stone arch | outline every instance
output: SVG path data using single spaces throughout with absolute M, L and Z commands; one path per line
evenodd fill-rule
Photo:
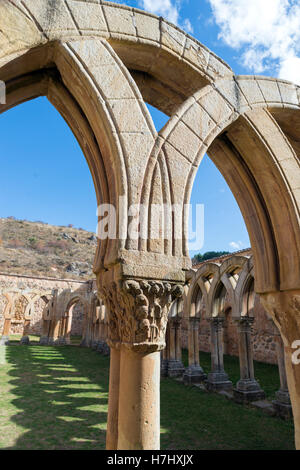
M 87 39 L 94 37 L 106 40 L 112 47 L 132 74 L 142 92 L 144 99 L 168 114 L 172 114 L 177 107 L 187 98 L 202 87 L 219 79 L 232 76 L 233 72 L 228 65 L 198 41 L 164 19 L 124 5 L 117 5 L 110 2 L 79 1 L 45 0 L 38 1 L 30 0 L 21 3 L 14 0 L 4 0 L 1 4 L 0 29 L 5 31 L 6 35 L 3 41 L 5 47 L 3 54 L 17 55 L 20 50 L 29 49 L 32 44 L 36 47 L 55 41 L 65 42 L 71 39 Z
M 222 173 L 236 198 L 246 223 L 252 246 L 256 272 L 256 291 L 265 292 L 279 288 L 295 288 L 299 286 L 299 237 L 299 161 L 296 151 L 298 151 L 295 136 L 291 135 L 288 139 L 280 126 L 280 111 L 293 113 L 293 123 L 298 122 L 300 118 L 299 107 L 299 88 L 289 82 L 261 77 L 242 77 L 216 82 L 214 86 L 208 85 L 185 102 L 160 133 L 163 140 L 160 151 L 169 154 L 170 179 L 176 181 L 176 169 L 180 167 L 182 184 L 176 188 L 178 202 L 189 203 L 193 179 L 203 156 L 207 152 Z M 187 233 L 187 216 L 183 208 L 182 220 L 183 245 L 178 247 L 178 254 L 188 255 L 185 233 Z M 287 246 L 293 246 L 293 259 L 289 260 L 290 250 Z M 149 185 L 152 178 L 149 172 Z M 256 153 L 256 159 L 250 158 Z
M 6 56 L 1 60 L 0 78 L 6 82 L 7 104 L 1 107 L 2 112 L 22 102 L 45 94 L 67 122 L 78 141 L 87 160 L 93 179 L 98 203 L 112 204 L 116 209 L 117 221 L 121 215 L 119 203 L 123 205 L 125 210 L 129 205 L 137 202 L 136 198 L 140 191 L 140 174 L 135 171 L 137 157 L 141 172 L 145 170 L 146 161 L 154 144 L 156 133 L 152 120 L 135 83 L 127 70 L 108 43 L 99 38 L 46 44 L 37 48 L 33 44 L 28 49 L 21 51 L 15 56 Z M 127 216 L 122 221 L 122 233 L 117 233 L 115 239 L 104 240 L 98 247 L 95 262 L 94 270 L 98 271 L 103 265 L 105 259 L 108 264 L 116 258 L 117 249 L 130 248 L 130 243 L 126 242 L 127 228 Z M 115 82 L 111 83 L 106 77 L 108 72 L 113 75 Z

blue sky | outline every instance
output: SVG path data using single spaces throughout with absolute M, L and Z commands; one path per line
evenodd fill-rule
M 96 202 L 93 185 L 89 170 L 80 148 L 69 128 L 62 118 L 44 97 L 21 105 L 0 116 L 0 150 L 1 166 L 0 217 L 14 216 L 21 219 L 39 220 L 58 225 L 72 225 L 92 231 L 96 229 Z M 237 74 L 258 74 L 278 76 L 300 83 L 300 0 L 250 0 L 181 0 L 131 0 L 118 2 L 132 6 L 142 8 L 167 18 L 187 31 L 226 61 Z M 195 180 L 191 201 L 193 206 L 198 203 L 204 204 L 204 246 L 190 253 L 220 250 L 234 251 L 249 246 L 248 235 L 238 207 L 225 181 L 213 164 L 206 155 L 200 166 Z M 150 107 L 156 128 L 161 129 L 167 117 Z

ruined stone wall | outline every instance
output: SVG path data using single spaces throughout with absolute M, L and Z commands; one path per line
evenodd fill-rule
M 49 299 L 54 288 L 58 290 L 58 296 L 62 293 L 68 290 L 75 293 L 77 292 L 81 294 L 85 292 L 88 287 L 88 283 L 79 281 L 23 276 L 0 273 L 0 334 L 2 333 L 4 322 L 4 312 L 9 300 L 7 299 L 12 299 L 12 314 L 10 334 L 22 334 L 23 330 L 25 309 L 31 299 L 36 298 L 31 309 L 31 318 L 29 334 L 40 335 L 42 331 L 42 315 L 47 302 L 47 295 Z M 73 309 L 72 335 L 81 335 L 83 318 L 84 312 L 82 303 L 78 302 Z

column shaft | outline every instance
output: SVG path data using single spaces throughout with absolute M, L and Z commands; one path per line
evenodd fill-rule
M 238 321 L 239 335 L 239 349 L 240 371 L 240 380 L 238 381 L 234 390 L 234 398 L 239 403 L 248 403 L 246 402 L 261 400 L 265 398 L 265 394 L 254 377 L 254 369 L 252 347 L 251 337 L 252 333 L 252 325 L 255 318 L 249 317 L 243 317 Z
M 119 404 L 119 397 L 120 375 L 120 350 L 115 348 L 111 348 L 110 359 L 109 391 L 108 410 L 107 423 L 106 446 L 106 450 L 114 450 L 118 449 L 118 426 Z
M 155 450 L 159 449 L 160 443 L 160 396 L 159 390 L 160 376 L 160 352 L 156 352 L 145 354 L 133 352 L 122 345 L 121 354 L 120 385 L 119 408 L 119 417 L 118 450 Z

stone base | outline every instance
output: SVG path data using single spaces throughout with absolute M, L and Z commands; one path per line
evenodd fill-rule
M 23 336 L 20 341 L 20 344 L 23 345 L 29 345 L 30 343 L 29 337 L 27 336 Z
M 104 343 L 103 349 L 103 353 L 101 353 L 105 356 L 109 356 L 110 354 L 110 349 L 108 345 L 106 344 L 108 343 Z
M 48 345 L 49 340 L 48 336 L 41 336 L 40 339 L 39 344 L 42 345 Z
M 168 360 L 163 359 L 162 361 L 161 359 L 161 377 L 167 377 L 168 375 Z
M 183 380 L 186 385 L 197 383 L 201 383 L 207 379 L 207 375 L 206 375 L 201 367 L 196 365 L 194 366 L 190 366 L 186 369 L 185 370 L 183 376 Z
M 0 346 L 8 345 L 9 343 L 9 336 L 4 336 L 0 337 Z
M 89 344 L 88 344 L 87 340 L 83 339 L 80 344 L 80 347 L 88 347 L 91 345 Z
M 58 338 L 55 342 L 55 345 L 60 346 L 65 346 L 67 343 L 65 338 L 63 337 Z
M 184 367 L 181 361 L 173 360 L 169 360 L 167 366 L 167 376 L 170 377 L 180 377 L 183 375 L 184 371 Z
M 97 352 L 98 352 L 103 355 L 106 356 L 110 355 L 110 349 L 106 342 L 100 341 L 98 341 L 97 344 L 96 348 Z
M 264 400 L 265 398 L 265 393 L 260 387 L 258 383 L 255 379 L 251 380 L 245 380 L 241 379 L 243 380 L 238 381 L 236 387 L 233 391 L 234 397 L 234 401 L 238 403 L 243 404 L 255 401 Z
M 207 391 L 216 392 L 223 390 L 228 390 L 226 391 L 232 390 L 233 386 L 232 382 L 229 380 L 228 375 L 224 372 L 213 372 L 208 374 L 206 384 Z
M 276 394 L 276 398 L 272 403 L 276 412 L 276 414 L 280 417 L 284 419 L 292 419 L 293 417 L 292 407 L 291 405 L 289 393 L 287 390 L 279 390 Z

